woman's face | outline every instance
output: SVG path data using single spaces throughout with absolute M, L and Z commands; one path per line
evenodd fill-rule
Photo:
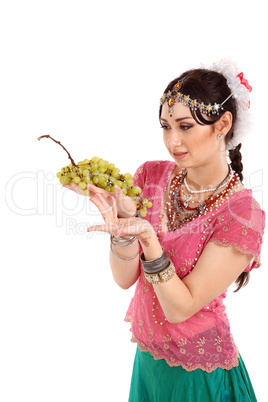
M 175 103 L 172 115 L 168 111 L 168 107 L 167 103 L 164 103 L 160 121 L 163 128 L 163 139 L 168 151 L 177 164 L 181 168 L 194 168 L 204 166 L 213 162 L 219 158 L 219 146 L 221 141 L 217 141 L 217 134 L 212 125 L 200 125 L 194 120 L 191 114 L 190 109 L 181 102 Z

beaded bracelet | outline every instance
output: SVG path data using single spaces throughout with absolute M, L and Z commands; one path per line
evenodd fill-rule
M 170 260 L 170 263 L 168 267 L 162 271 L 156 274 L 148 274 L 144 271 L 145 276 L 148 282 L 154 285 L 166 282 L 172 278 L 175 274 L 175 269 L 174 265 Z

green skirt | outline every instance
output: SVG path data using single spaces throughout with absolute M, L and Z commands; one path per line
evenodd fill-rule
M 178 367 L 170 367 L 165 360 L 155 360 L 149 352 L 143 352 L 137 347 L 132 376 L 130 389 L 129 402 L 231 402 L 256 402 L 257 400 L 245 366 L 240 355 L 239 366 L 229 370 L 219 368 L 210 373 L 208 373 L 200 369 L 190 372 L 188 372 L 180 366 Z

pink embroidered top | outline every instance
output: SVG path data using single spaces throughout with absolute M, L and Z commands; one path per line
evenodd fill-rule
M 160 243 L 174 264 L 177 274 L 181 279 L 190 273 L 207 243 L 211 241 L 223 246 L 233 246 L 243 253 L 252 254 L 252 259 L 245 271 L 249 271 L 260 266 L 260 255 L 265 216 L 259 205 L 253 197 L 251 190 L 246 189 L 233 194 L 217 208 L 176 230 L 170 232 L 159 230 L 160 216 L 164 196 L 170 177 L 176 166 L 175 162 L 165 161 L 150 161 L 144 163 L 136 172 L 134 176 L 134 183 L 143 189 L 143 196 L 153 202 L 153 207 L 149 209 L 146 218 L 153 226 L 158 235 Z M 230 369 L 238 365 L 238 359 L 239 355 L 231 333 L 230 327 L 223 300 L 226 296 L 226 291 L 187 320 L 177 324 L 167 322 L 152 285 L 148 283 L 141 268 L 141 273 L 136 285 L 135 293 L 127 312 L 125 320 L 131 323 L 132 341 L 137 343 L 142 351 L 148 351 L 157 359 L 165 359 L 170 366 L 181 366 L 189 372 L 199 368 L 207 372 L 211 372 L 217 368 Z

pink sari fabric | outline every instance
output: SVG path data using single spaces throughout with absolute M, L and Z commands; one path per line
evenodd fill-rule
M 171 175 L 176 166 L 175 162 L 165 161 L 150 161 L 144 163 L 136 172 L 134 176 L 134 182 L 143 189 L 143 196 L 153 202 L 153 207 L 149 209 L 146 218 L 153 226 L 158 235 L 160 243 L 174 264 L 178 276 L 182 279 L 193 270 L 198 259 L 207 243 L 211 241 L 223 246 L 235 246 L 240 252 L 252 255 L 252 259 L 245 271 L 249 271 L 260 266 L 260 255 L 265 218 L 264 213 L 253 197 L 251 190 L 243 190 L 232 195 L 218 207 L 181 228 L 171 232 L 158 232 L 163 198 Z M 238 352 L 232 336 L 223 300 L 226 296 L 226 291 L 186 321 L 176 324 L 172 324 L 167 321 L 154 291 L 153 285 L 149 284 L 145 278 L 141 266 L 141 273 L 136 285 L 135 294 L 128 309 L 125 320 L 131 323 L 132 341 L 138 343 L 141 351 L 148 351 L 157 359 L 165 359 L 170 366 L 181 366 L 189 372 L 199 368 L 207 372 L 211 372 L 217 368 L 230 369 L 238 365 Z

